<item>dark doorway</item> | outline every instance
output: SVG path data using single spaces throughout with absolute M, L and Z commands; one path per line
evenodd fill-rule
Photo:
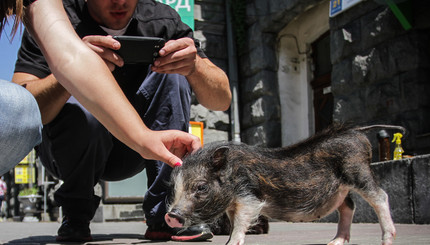
M 314 67 L 314 80 L 310 82 L 313 89 L 313 96 L 314 98 L 313 103 L 314 107 L 315 127 L 316 132 L 320 131 L 325 128 L 332 123 L 333 113 L 333 96 L 331 92 L 331 73 L 332 67 L 330 57 L 330 37 L 329 32 L 324 34 L 312 44 L 312 55 Z

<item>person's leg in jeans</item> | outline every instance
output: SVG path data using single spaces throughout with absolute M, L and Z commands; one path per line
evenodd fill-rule
M 155 130 L 177 129 L 188 132 L 190 114 L 191 94 L 191 88 L 185 77 L 177 74 L 161 74 L 150 72 L 142 84 L 135 98 L 134 103 L 136 108 L 146 124 L 150 129 Z M 146 168 L 148 179 L 148 190 L 144 197 L 143 207 L 148 227 L 145 237 L 154 240 L 162 239 L 187 240 L 205 240 L 212 237 L 212 234 L 207 226 L 198 226 L 177 230 L 173 230 L 167 227 L 164 220 L 166 212 L 166 204 L 170 191 L 168 188 L 167 183 L 170 179 L 172 168 L 166 164 L 158 161 L 152 161 L 153 165 L 147 161 Z
M 135 152 L 114 138 L 75 98 L 71 97 L 59 114 L 50 124 L 46 125 L 43 131 L 43 140 L 39 150 L 42 162 L 50 173 L 64 181 L 64 182 L 54 195 L 56 203 L 62 207 L 65 219 L 58 232 L 57 241 L 88 241 L 92 239 L 89 228 L 89 222 L 93 217 L 101 199 L 94 194 L 94 187 L 100 179 L 111 180 L 121 180 L 132 176 L 143 170 L 144 166 L 143 159 Z
M 63 209 L 64 215 L 77 219 L 90 221 L 95 212 L 94 207 L 98 206 L 99 198 L 94 195 L 93 187 L 97 183 L 96 176 L 100 176 L 104 168 L 104 164 L 107 160 L 110 151 L 113 145 L 111 135 L 90 113 L 77 102 L 75 98 L 71 97 L 56 118 L 50 123 L 46 125 L 43 130 L 43 141 L 39 148 L 40 157 L 42 162 L 50 173 L 62 180 L 64 182 L 54 195 L 55 200 Z
M 191 96 L 191 88 L 184 76 L 173 74 L 161 74 L 153 72 L 149 72 L 137 93 L 134 103 L 137 110 L 147 126 L 153 130 L 158 130 L 175 129 L 184 131 L 188 131 Z M 164 222 L 164 215 L 166 211 L 165 202 L 168 191 L 166 184 L 169 180 L 171 168 L 163 162 L 152 161 L 154 164 L 146 164 L 147 168 L 148 182 L 148 190 L 145 197 L 143 206 L 148 225 Z
M 35 99 L 31 93 L 21 86 L 11 82 L 0 80 L 0 176 L 7 172 L 22 160 L 41 140 L 42 123 L 39 108 Z
M 92 218 L 99 204 L 100 198 L 94 194 L 94 186 L 103 172 L 107 160 L 110 152 L 113 146 L 111 134 L 72 96 L 57 116 L 52 122 L 46 125 L 43 130 L 43 139 L 39 149 L 40 158 L 43 164 L 50 173 L 63 181 L 61 187 L 55 192 L 54 197 L 57 204 L 62 207 L 64 218 L 63 223 L 58 231 L 57 241 L 88 241 L 92 240 L 89 227 L 89 222 Z
M 58 231 L 57 241 L 88 241 L 92 239 L 89 227 L 89 222 L 93 217 L 100 202 L 100 197 L 94 194 L 94 187 L 101 179 L 108 180 L 122 180 L 130 177 L 142 171 L 145 165 L 141 156 L 120 142 L 109 133 L 104 126 L 73 97 L 71 97 L 56 118 L 43 129 L 43 140 L 40 146 L 40 159 L 50 173 L 64 181 L 60 188 L 55 192 L 54 197 L 58 205 L 62 207 L 66 219 Z
M 100 176 L 103 171 L 105 162 L 112 147 L 112 137 L 106 129 L 72 97 L 71 97 L 57 116 L 52 122 L 46 125 L 43 130 L 43 139 L 39 149 L 40 158 L 42 163 L 51 174 L 63 181 L 63 183 L 55 193 L 54 198 L 58 206 L 62 206 L 63 216 L 63 223 L 58 231 L 57 241 L 88 241 L 92 240 L 89 227 L 89 222 L 92 218 L 99 203 L 100 198 L 94 195 L 94 186 L 97 182 L 96 176 Z
M 4 199 L 4 195 L 0 195 L 0 218 L 2 218 L 3 214 L 1 211 L 2 205 L 2 203 Z

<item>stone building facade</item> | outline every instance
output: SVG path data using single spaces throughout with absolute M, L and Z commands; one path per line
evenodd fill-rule
M 244 11 L 232 10 L 233 20 L 226 18 L 227 0 L 198 0 L 195 5 L 200 5 L 202 19 L 196 19 L 196 31 L 203 37 L 206 53 L 230 75 L 232 66 L 229 51 L 227 26 L 229 21 L 234 21 L 237 60 L 238 100 L 239 120 L 241 141 L 249 144 L 273 147 L 289 145 L 308 137 L 333 122 L 347 122 L 357 125 L 388 124 L 404 126 L 408 132 L 402 141 L 406 154 L 419 156 L 398 161 L 378 162 L 376 131 L 368 133 L 374 149 L 372 169 L 389 196 L 394 223 L 412 223 L 429 224 L 428 199 L 429 154 L 430 150 L 430 33 L 430 1 L 414 0 L 401 0 L 393 1 L 412 28 L 405 27 L 386 0 L 363 0 L 339 14 L 329 17 L 330 0 L 231 0 Z M 192 118 L 206 122 L 205 137 L 207 142 L 223 139 L 232 139 L 232 114 L 207 111 L 195 102 Z M 378 222 L 369 205 L 356 195 L 352 196 L 357 206 L 354 222 Z M 324 218 L 323 222 L 337 222 L 337 213 Z M 389 131 L 391 141 L 393 132 Z
M 430 19 L 426 16 L 430 6 L 429 1 L 411 0 L 394 1 L 413 27 L 406 30 L 388 5 L 382 0 L 364 0 L 347 10 L 333 17 L 329 17 L 330 0 L 251 0 L 247 1 L 239 0 L 246 13 L 239 22 L 246 31 L 242 33 L 235 33 L 235 40 L 243 43 L 236 49 L 239 79 L 238 97 L 241 138 L 244 143 L 273 147 L 292 144 L 313 134 L 321 127 L 317 112 L 330 117 L 326 124 L 334 121 L 347 122 L 359 125 L 382 124 L 402 125 L 408 129 L 403 145 L 407 153 L 413 155 L 428 153 L 430 149 L 430 71 Z M 196 32 L 201 35 L 206 54 L 228 73 L 229 62 L 226 29 L 226 0 L 202 0 L 195 2 L 202 12 L 196 15 Z M 230 126 L 231 118 L 229 114 L 201 110 L 196 103 L 193 118 L 206 121 L 205 138 L 209 141 L 231 138 Z M 328 106 L 318 109 L 318 101 L 314 101 L 319 95 Z M 314 83 L 325 77 L 327 84 L 315 88 Z M 326 69 L 326 74 L 317 74 L 319 69 Z M 371 137 L 373 145 L 377 145 L 375 137 Z M 213 122 L 209 118 L 218 119 Z

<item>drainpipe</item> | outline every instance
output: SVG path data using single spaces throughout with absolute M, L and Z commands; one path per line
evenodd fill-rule
M 234 41 L 232 25 L 231 14 L 230 0 L 225 0 L 226 14 L 227 39 L 228 63 L 228 73 L 232 95 L 232 101 L 230 109 L 230 119 L 232 142 L 241 142 L 240 133 L 239 106 L 238 108 L 238 77 L 237 70 L 238 72 L 237 63 L 236 49 Z

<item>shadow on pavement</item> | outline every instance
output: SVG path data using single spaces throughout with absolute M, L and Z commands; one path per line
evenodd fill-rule
M 84 243 L 88 245 L 105 244 L 132 244 L 151 243 L 155 243 L 164 242 L 166 241 L 154 241 L 146 240 L 142 234 L 92 234 L 93 241 Z M 12 240 L 4 244 L 17 244 L 34 245 L 38 244 L 42 245 L 51 244 L 83 244 L 76 242 L 56 242 L 56 236 L 31 236 L 29 237 Z

